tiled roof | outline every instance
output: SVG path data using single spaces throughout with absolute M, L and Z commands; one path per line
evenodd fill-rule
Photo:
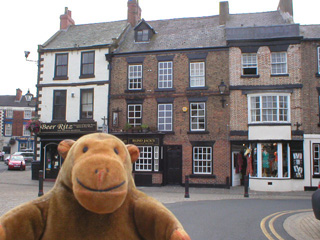
M 320 25 L 300 25 L 300 34 L 306 39 L 310 39 L 319 38 L 320 40 Z
M 29 107 L 34 107 L 34 105 L 31 105 L 33 103 L 30 103 L 30 106 L 29 106 L 27 101 L 26 100 L 24 96 L 22 96 L 21 101 L 17 102 L 15 100 L 16 96 L 14 95 L 1 95 L 0 98 L 0 107 Z
M 101 23 L 88 24 L 78 25 L 72 25 L 66 30 L 61 30 L 51 37 L 47 42 L 43 44 L 42 49 L 48 50 L 49 49 L 65 49 L 77 47 L 86 47 L 103 45 L 112 44 L 112 38 L 118 38 L 128 25 L 127 20 L 119 21 Z

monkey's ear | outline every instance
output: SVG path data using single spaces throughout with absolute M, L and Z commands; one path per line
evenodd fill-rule
M 66 140 L 61 141 L 58 146 L 58 152 L 60 156 L 64 159 L 65 159 L 71 147 L 75 142 L 75 141 L 70 139 L 66 139 Z
M 137 161 L 140 155 L 140 153 L 138 147 L 132 144 L 129 144 L 125 146 L 127 147 L 127 148 L 131 157 L 131 162 L 133 163 Z

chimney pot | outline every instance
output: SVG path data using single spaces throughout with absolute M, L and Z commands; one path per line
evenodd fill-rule
M 67 7 L 65 7 L 65 12 L 64 14 L 60 16 L 60 30 L 64 30 L 68 28 L 71 25 L 75 25 L 75 23 L 71 16 L 71 11 L 67 9 L 69 8 Z

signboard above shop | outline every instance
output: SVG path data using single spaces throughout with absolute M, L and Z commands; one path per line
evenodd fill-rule
M 40 127 L 41 131 L 40 129 L 41 134 L 42 134 L 51 133 L 49 134 L 56 133 L 77 133 L 92 132 L 96 132 L 97 130 L 97 124 L 96 122 L 88 123 L 70 122 L 66 122 L 68 123 L 42 123 Z

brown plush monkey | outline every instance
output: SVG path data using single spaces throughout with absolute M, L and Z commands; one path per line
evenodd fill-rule
M 70 239 L 79 240 L 83 239 L 112 240 L 158 239 L 175 240 L 190 240 L 190 238 L 174 215 L 159 202 L 136 189 L 132 176 L 132 163 L 139 158 L 139 149 L 133 145 L 125 145 L 120 139 L 108 134 L 96 133 L 83 136 L 76 141 L 70 140 L 63 140 L 58 147 L 59 153 L 65 160 L 58 176 L 55 186 L 48 193 L 37 199 L 19 206 L 0 217 L 0 240 L 32 240 L 36 239 L 51 240 L 66 240 Z

